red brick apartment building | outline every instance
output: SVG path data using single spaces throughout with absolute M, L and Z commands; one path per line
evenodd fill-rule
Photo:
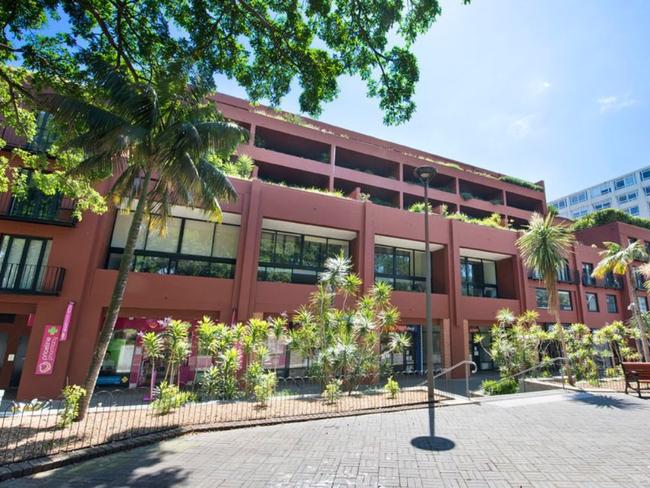
M 252 180 L 232 178 L 240 198 L 234 203 L 225 205 L 223 224 L 208 223 L 200 211 L 177 207 L 165 238 L 153 231 L 141 235 L 120 318 L 99 383 L 132 386 L 145 383 L 137 331 L 159 327 L 157 320 L 170 316 L 193 321 L 206 314 L 226 323 L 290 312 L 307 301 L 326 256 L 345 251 L 366 284 L 381 278 L 394 284 L 394 303 L 401 312 L 403 328 L 413 335 L 412 349 L 394 361 L 396 369 L 421 370 L 424 355 L 422 327 L 425 319 L 423 214 L 408 211 L 409 206 L 422 200 L 422 189 L 413 174 L 414 167 L 433 163 L 438 171 L 429 193 L 436 213 L 459 211 L 479 219 L 497 212 L 514 230 L 497 229 L 434 215 L 430 217 L 432 246 L 434 342 L 436 363 L 445 367 L 472 356 L 481 369 L 493 368 L 487 356 L 472 344 L 472 335 L 489 327 L 499 309 L 507 307 L 516 312 L 537 308 L 543 322 L 553 322 L 544 308 L 544 289 L 524 268 L 514 245 L 518 232 L 533 211 L 546 211 L 545 193 L 502 180 L 498 174 L 312 120 L 292 118 L 225 95 L 215 97 L 223 114 L 250 130 L 249 143 L 238 149 L 254 159 L 256 167 Z M 0 199 L 0 388 L 16 387 L 18 398 L 55 397 L 66 383 L 81 383 L 86 372 L 105 308 L 109 301 L 130 218 L 114 209 L 101 216 L 87 214 L 81 222 L 73 222 L 68 201 L 36 195 L 25 204 L 5 193 Z M 598 262 L 598 249 L 591 246 L 605 240 L 627 242 L 628 237 L 650 241 L 650 231 L 616 223 L 583 232 L 562 278 L 562 322 L 583 322 L 594 329 L 625 316 L 629 292 L 613 282 L 595 283 L 589 277 L 589 267 Z M 286 375 L 303 367 L 302 359 L 278 346 L 274 361 Z M 183 368 L 182 380 L 191 381 L 202 360 L 194 354 Z M 295 187 L 340 190 L 346 197 L 328 195 Z M 50 355 L 49 362 L 37 369 L 39 356 Z

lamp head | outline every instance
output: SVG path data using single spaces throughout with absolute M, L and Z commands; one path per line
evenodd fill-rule
M 421 166 L 414 169 L 414 173 L 417 178 L 423 182 L 431 180 L 438 172 L 431 166 Z

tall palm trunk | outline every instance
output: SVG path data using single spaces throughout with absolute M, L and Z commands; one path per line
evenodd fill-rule
M 77 421 L 83 420 L 87 412 L 104 358 L 109 344 L 112 338 L 119 311 L 121 307 L 126 288 L 129 271 L 133 262 L 136 243 L 141 227 L 146 206 L 146 198 L 152 173 L 151 170 L 147 170 L 143 180 L 138 202 L 128 234 L 112 296 L 92 358 L 88 373 L 84 383 L 84 389 L 88 393 L 81 399 Z
M 630 298 L 633 304 L 632 310 L 633 318 L 639 334 L 641 348 L 640 352 L 642 356 L 641 361 L 650 361 L 650 351 L 648 343 L 647 335 L 646 335 L 643 321 L 638 309 L 638 299 L 635 284 L 632 278 L 632 270 L 628 269 L 626 275 L 629 291 L 630 289 Z
M 575 383 L 574 377 L 572 371 L 572 367 L 569 359 L 564 328 L 561 322 L 559 307 L 559 305 L 556 305 L 554 312 L 555 319 L 558 326 L 560 344 L 562 357 L 564 357 L 564 361 L 565 371 L 567 376 L 567 380 L 570 385 L 574 385 Z M 559 299 L 555 302 L 559 304 Z

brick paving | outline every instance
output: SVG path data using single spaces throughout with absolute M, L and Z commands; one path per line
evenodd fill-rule
M 413 447 L 412 440 L 428 433 L 428 411 L 424 409 L 200 434 L 180 438 L 5 483 L 3 487 L 151 486 L 161 488 L 176 486 L 209 487 L 456 487 L 460 488 L 541 487 L 650 487 L 650 401 L 617 394 L 551 393 L 469 405 L 440 408 L 435 412 L 436 434 L 451 441 L 448 450 L 434 451 Z

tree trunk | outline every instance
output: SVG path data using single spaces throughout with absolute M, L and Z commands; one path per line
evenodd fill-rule
M 630 268 L 626 274 L 631 299 L 633 304 L 632 310 L 634 321 L 638 331 L 641 344 L 641 361 L 650 361 L 650 349 L 648 343 L 648 339 L 645 330 L 644 324 L 638 309 L 638 302 L 635 284 L 632 278 L 632 272 Z
M 136 243 L 141 227 L 145 210 L 148 187 L 152 172 L 148 170 L 143 178 L 142 187 L 127 238 L 114 288 L 97 343 L 92 358 L 88 373 L 83 386 L 87 393 L 80 401 L 79 414 L 76 420 L 81 421 L 85 417 L 94 391 L 99 373 L 109 344 L 111 340 L 126 289 L 129 271 L 133 262 Z
M 565 358 L 564 361 L 565 370 L 567 375 L 567 380 L 570 385 L 574 385 L 575 381 L 572 373 L 572 369 L 568 355 L 566 343 L 565 332 L 560 318 L 559 305 L 558 306 L 554 313 L 556 321 L 559 327 L 559 335 L 561 351 L 561 355 Z M 559 300 L 555 302 L 559 304 L 559 301 Z

